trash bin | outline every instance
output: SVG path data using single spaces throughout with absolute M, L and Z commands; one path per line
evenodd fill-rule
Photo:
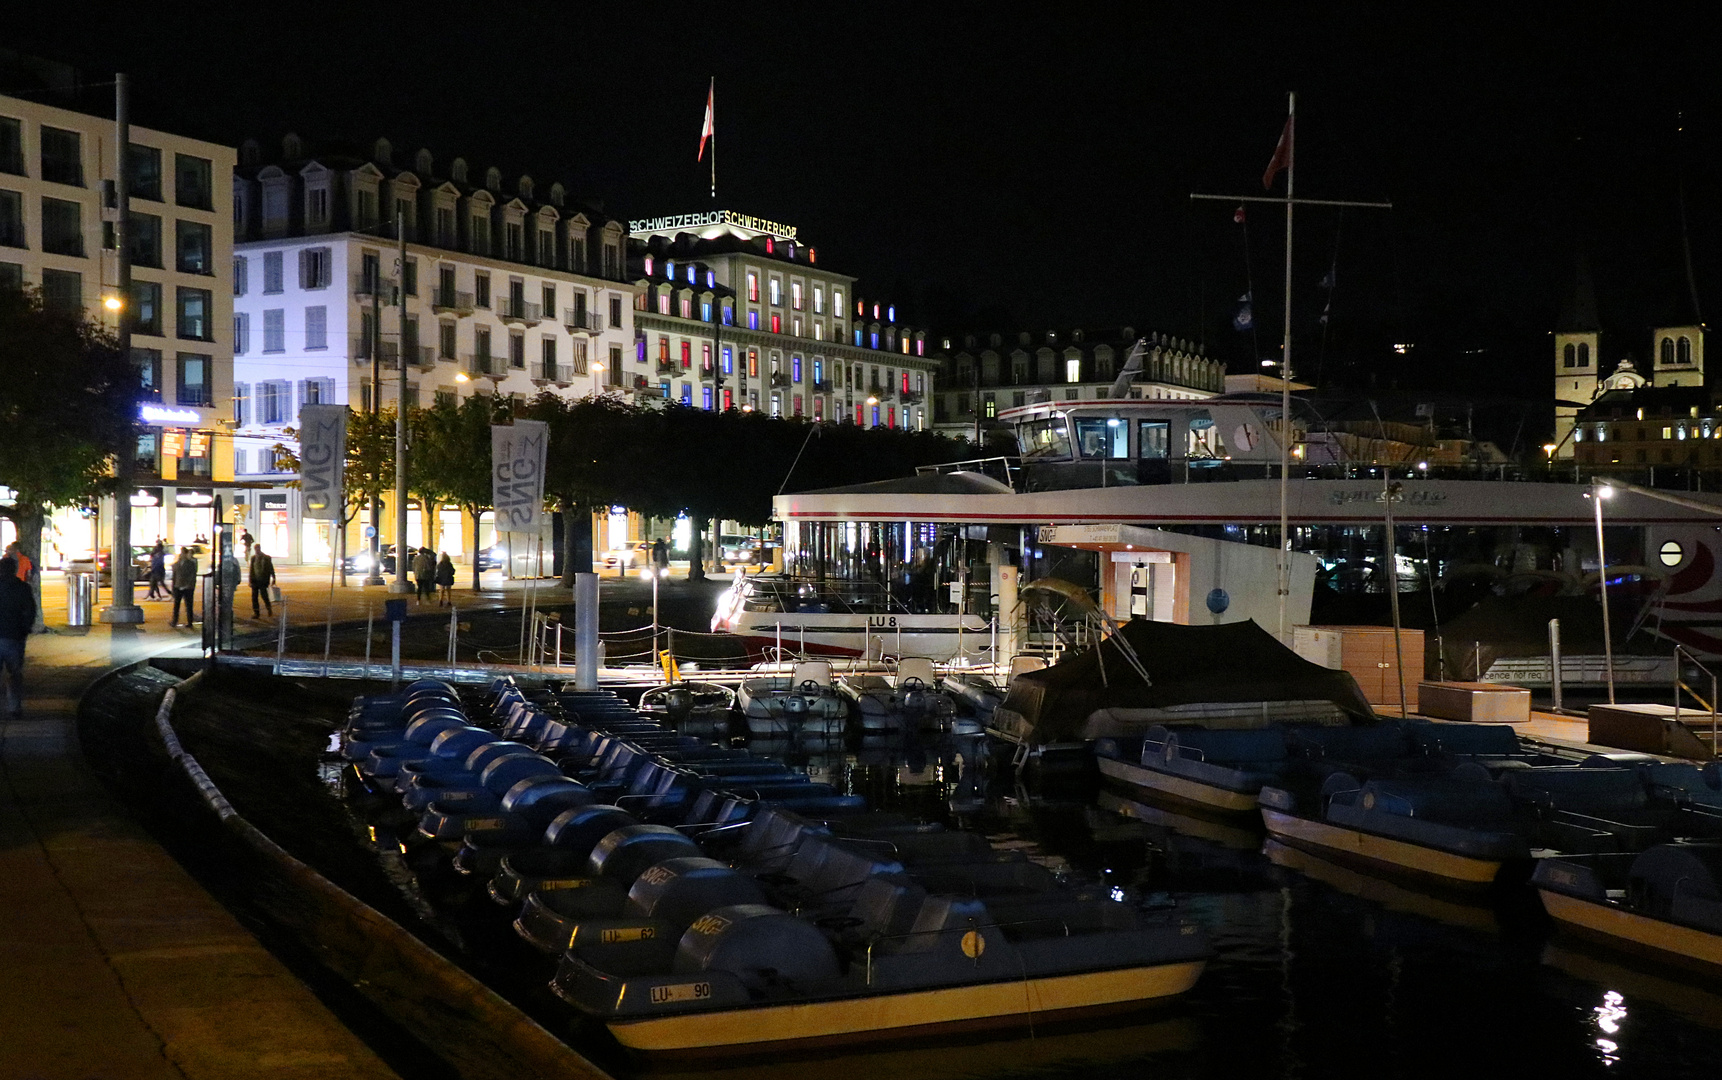
M 69 627 L 91 627 L 96 602 L 97 574 L 93 571 L 67 571 L 65 576 L 67 585 L 67 622 Z

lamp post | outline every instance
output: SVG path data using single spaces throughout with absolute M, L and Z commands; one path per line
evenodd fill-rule
M 116 494 L 110 561 L 111 589 L 109 606 L 100 612 L 100 621 L 110 624 L 142 624 L 145 613 L 134 601 L 132 575 L 131 512 L 130 500 L 138 437 L 134 428 L 138 418 L 136 401 L 129 401 L 125 432 L 115 459 Z M 103 302 L 107 310 L 117 312 L 117 343 L 122 355 L 129 360 L 131 353 L 131 313 L 125 309 L 131 295 L 131 262 L 129 248 L 129 101 L 127 76 L 122 73 L 115 76 L 116 112 L 116 165 L 114 182 L 116 293 Z
M 1599 593 L 1601 602 L 1605 653 L 1605 671 L 1609 704 L 1615 704 L 1615 683 L 1610 616 L 1607 593 L 1602 506 L 1603 500 L 1612 496 L 1613 488 L 1599 481 L 1593 484 L 1591 492 L 1586 493 L 1593 503 L 1598 555 Z

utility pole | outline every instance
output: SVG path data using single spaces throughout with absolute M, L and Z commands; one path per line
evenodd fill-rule
M 408 344 L 405 332 L 407 324 L 407 254 L 404 227 L 404 213 L 397 203 L 396 224 L 400 282 L 398 300 L 400 332 L 395 460 L 396 476 L 396 578 L 390 591 L 401 595 L 412 591 L 408 578 L 410 563 L 406 541 L 408 520 L 407 497 L 408 470 L 407 452 L 407 388 Z
M 133 411 L 126 418 L 125 434 L 116 457 L 115 470 L 117 479 L 110 560 L 112 587 L 110 605 L 100 612 L 101 621 L 111 624 L 142 624 L 145 615 L 133 598 L 131 543 L 131 497 L 137 438 L 135 433 L 136 401 L 128 404 Z M 129 249 L 129 108 L 127 75 L 115 75 L 116 133 L 115 227 L 118 345 L 122 356 L 131 361 L 131 269 Z
M 370 412 L 374 419 L 380 414 L 381 378 L 381 361 L 380 293 L 382 280 L 380 254 L 377 258 L 376 272 L 367 284 L 371 291 L 372 309 L 370 347 L 371 369 L 371 389 Z M 377 473 L 373 472 L 370 488 L 370 506 L 369 521 L 371 533 L 368 544 L 370 559 L 369 571 L 364 581 L 365 585 L 385 585 L 380 557 L 381 491 Z

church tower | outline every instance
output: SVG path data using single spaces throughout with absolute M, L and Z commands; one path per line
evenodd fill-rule
M 1652 332 L 1653 380 L 1656 386 L 1704 386 L 1704 326 L 1695 320 L 1687 325 L 1657 327 Z
M 1594 285 L 1587 262 L 1580 256 L 1576 269 L 1573 294 L 1561 312 L 1553 336 L 1555 421 L 1554 440 L 1558 447 L 1556 458 L 1572 459 L 1574 452 L 1571 435 L 1577 413 L 1598 394 L 1601 363 L 1600 331 Z

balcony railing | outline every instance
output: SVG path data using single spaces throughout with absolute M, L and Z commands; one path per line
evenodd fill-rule
M 436 349 L 432 346 L 422 346 L 414 345 L 409 347 L 404 351 L 409 364 L 423 368 L 434 367 L 437 362 Z
M 677 363 L 671 359 L 658 359 L 656 366 L 657 375 L 674 375 L 679 369 Z
M 604 330 L 604 317 L 598 310 L 590 308 L 582 310 L 575 308 L 564 308 L 564 325 L 572 331 L 596 333 Z
M 375 295 L 383 304 L 391 304 L 395 302 L 397 283 L 395 279 L 362 273 L 352 274 L 353 292 L 355 298 L 368 299 Z
M 383 367 L 394 370 L 398 359 L 399 347 L 397 342 L 385 340 L 378 343 L 379 360 Z M 353 337 L 351 343 L 351 354 L 356 365 L 369 365 L 371 361 L 370 343 L 362 337 Z
M 470 377 L 503 378 L 507 372 L 501 358 L 483 354 L 463 354 L 460 363 L 461 370 Z
M 474 296 L 472 292 L 463 292 L 439 287 L 431 292 L 431 309 L 438 314 L 451 313 L 461 316 L 471 315 L 475 309 Z
M 828 394 L 832 392 L 832 384 L 829 380 L 823 379 L 813 381 L 812 386 L 813 392 L 823 394 Z
M 533 381 L 541 385 L 552 382 L 562 385 L 566 385 L 572 381 L 572 375 L 571 366 L 566 364 L 552 364 L 542 363 L 535 366 L 532 373 Z
M 788 373 L 779 371 L 771 374 L 769 378 L 771 387 L 786 387 L 791 384 Z
M 541 320 L 540 305 L 505 297 L 498 302 L 498 315 L 504 322 L 523 323 L 534 323 Z

